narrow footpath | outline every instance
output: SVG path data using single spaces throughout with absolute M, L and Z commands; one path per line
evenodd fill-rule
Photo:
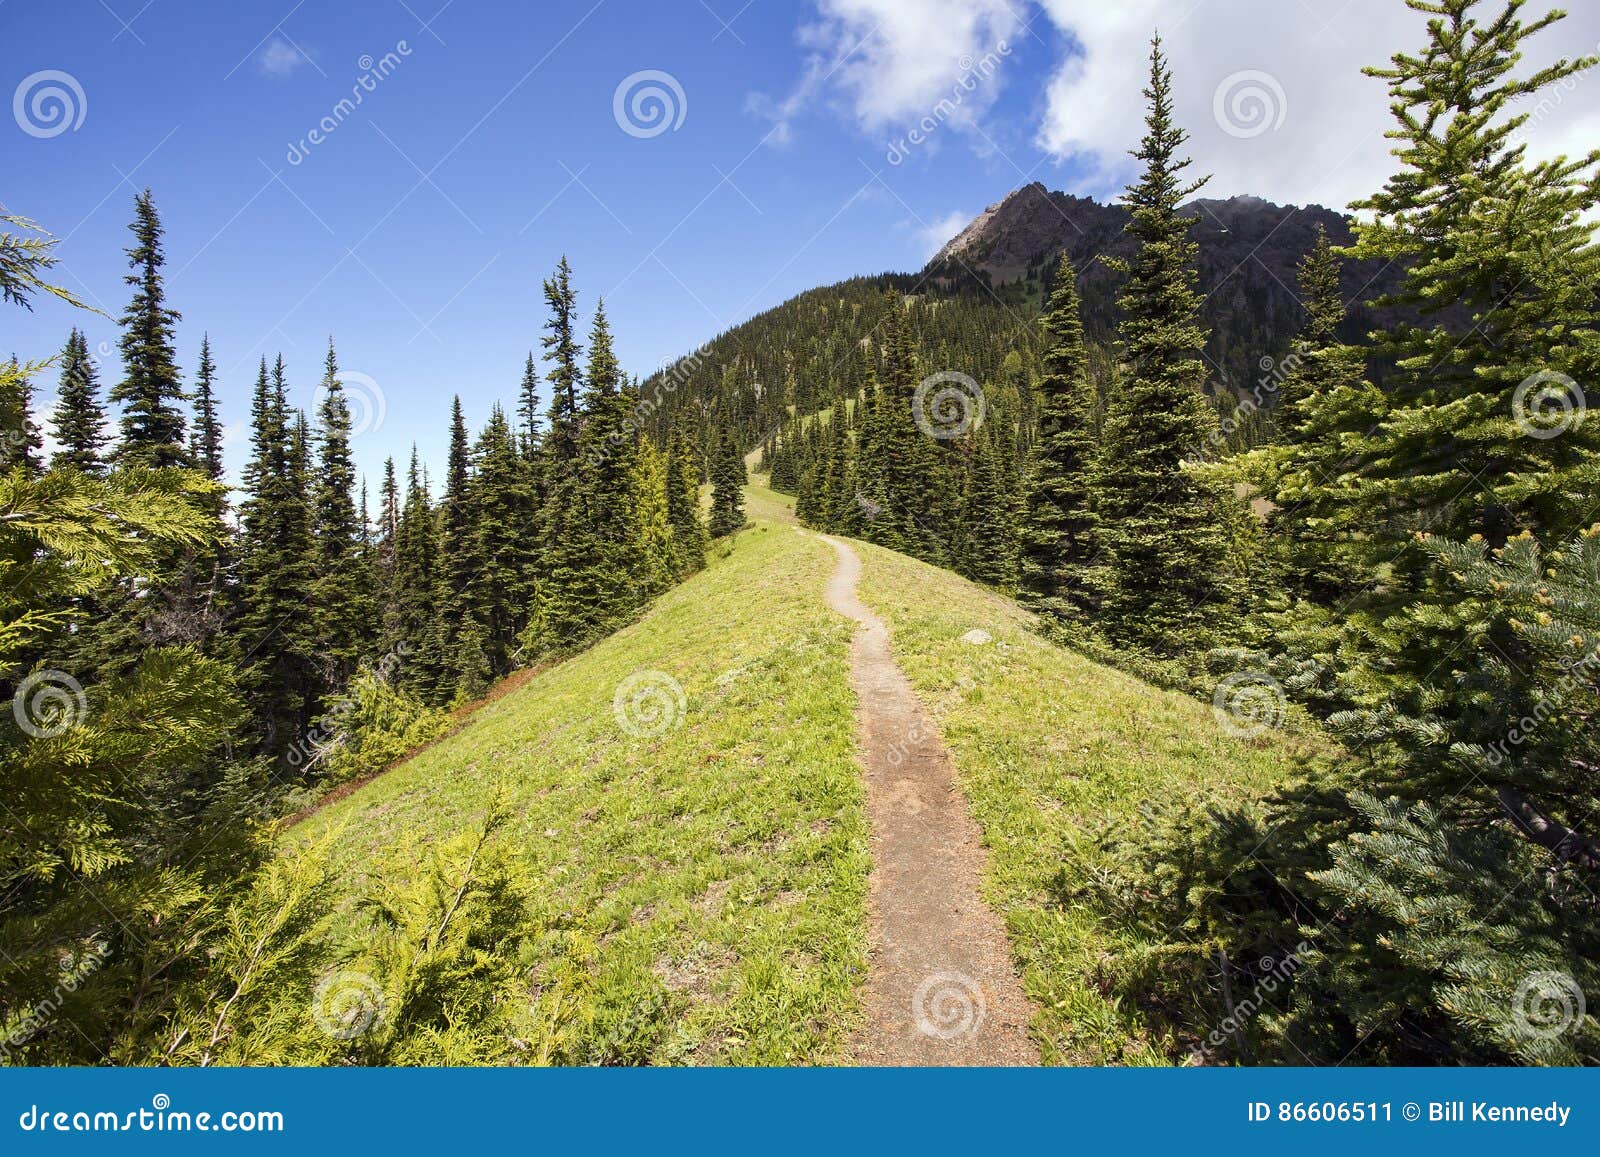
M 871 961 L 866 989 L 867 1023 L 851 1042 L 852 1060 L 861 1065 L 1037 1065 L 1039 1052 L 1026 1033 L 1033 1011 L 1014 972 L 1000 917 L 980 898 L 979 883 L 988 858 L 938 735 L 893 657 L 886 624 L 858 599 L 856 589 L 863 564 L 847 543 L 826 537 L 839 557 L 825 594 L 829 607 L 860 624 L 851 646 L 851 682 L 857 697 L 857 725 L 867 787 L 873 866 L 870 882 Z

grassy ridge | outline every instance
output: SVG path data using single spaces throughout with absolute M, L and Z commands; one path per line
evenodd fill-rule
M 1248 740 L 1223 733 L 1208 705 L 1155 688 L 1043 640 L 1030 629 L 1030 616 L 1011 602 L 952 574 L 875 546 L 856 544 L 864 563 L 861 597 L 891 624 L 895 654 L 940 728 L 993 857 L 987 897 L 1003 912 L 1029 995 L 1043 1008 L 1035 1026 L 1048 1063 L 1165 1063 L 1169 1050 L 1137 1012 L 1103 996 L 1096 978 L 1100 957 L 1118 933 L 1100 912 L 1063 908 L 1057 899 L 1062 871 L 1093 871 L 1097 835 L 1113 824 L 1138 825 L 1143 802 L 1198 788 L 1224 798 L 1256 793 L 1288 777 L 1315 740 L 1274 733 Z M 962 642 L 961 636 L 977 628 L 990 633 L 991 643 Z
M 512 1064 L 531 1055 L 578 1062 L 788 1064 L 834 1060 L 858 1013 L 855 990 L 865 968 L 866 833 L 846 672 L 849 625 L 824 607 L 821 592 L 834 560 L 827 545 L 782 526 L 757 525 L 698 576 L 663 597 L 643 620 L 483 708 L 463 730 L 295 828 L 285 841 L 293 849 L 332 832 L 340 898 L 321 930 L 330 947 L 378 878 L 407 869 L 401 846 L 443 841 L 470 829 L 499 792 L 513 817 L 501 840 L 513 846 L 532 889 L 523 957 L 531 1039 L 502 1059 Z M 650 702 L 678 720 L 655 737 L 630 735 L 613 711 L 616 688 L 632 675 L 664 690 Z M 670 684 L 667 675 L 684 691 L 681 716 Z

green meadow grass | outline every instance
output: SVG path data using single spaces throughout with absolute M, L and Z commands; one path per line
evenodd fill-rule
M 331 953 L 338 931 L 381 877 L 409 870 L 401 848 L 440 843 L 474 826 L 497 794 L 511 817 L 497 838 L 512 848 L 531 891 L 524 951 L 530 1021 L 546 1034 L 503 1059 L 572 1055 L 636 1063 L 804 1064 L 834 1061 L 859 1015 L 858 988 L 865 971 L 868 852 L 847 671 L 848 623 L 825 608 L 821 592 L 835 560 L 828 545 L 785 526 L 759 524 L 741 533 L 732 548 L 714 545 L 708 569 L 662 597 L 639 622 L 482 707 L 460 731 L 286 833 L 287 852 L 328 837 L 340 897 L 320 930 Z M 656 736 L 635 736 L 620 726 L 613 702 L 617 687 L 632 676 L 664 689 L 652 702 L 677 720 Z M 683 689 L 680 715 L 666 676 Z
M 1064 908 L 1056 885 L 1068 863 L 1092 871 L 1098 835 L 1112 824 L 1139 825 L 1141 804 L 1198 789 L 1221 799 L 1257 795 L 1289 777 L 1319 741 L 1278 732 L 1241 740 L 1221 730 L 1209 704 L 1156 688 L 1041 639 L 1017 604 L 947 572 L 871 545 L 856 543 L 865 564 L 861 595 L 891 626 L 894 653 L 939 726 L 992 857 L 986 897 L 1003 913 L 1028 993 L 1042 1009 L 1034 1026 L 1047 1062 L 1067 1064 L 1164 1064 L 1171 1050 L 1138 1012 L 1103 994 L 1097 981 L 1098 963 L 1118 934 L 1103 914 L 1083 907 Z M 993 637 L 987 644 L 964 643 L 962 636 L 977 628 Z
M 416 852 L 473 828 L 496 798 L 511 816 L 497 838 L 513 850 L 530 894 L 521 959 L 534 1039 L 507 1048 L 504 1063 L 574 1056 L 653 1064 L 805 1064 L 838 1062 L 859 1015 L 866 964 L 868 845 L 847 669 L 851 626 L 822 602 L 835 555 L 821 539 L 792 528 L 792 501 L 756 483 L 746 493 L 752 525 L 731 544 L 713 543 L 708 569 L 662 597 L 638 623 L 481 707 L 459 731 L 286 833 L 286 854 L 329 839 L 339 898 L 319 929 L 332 962 L 339 931 L 380 881 L 410 871 Z M 864 562 L 861 597 L 891 624 L 895 655 L 938 724 L 992 858 L 985 895 L 1003 915 L 1028 992 L 1041 1009 L 1033 1028 L 1051 1064 L 1166 1063 L 1173 1049 L 1138 1011 L 1105 994 L 1097 978 L 1106 953 L 1130 947 L 1105 913 L 1060 903 L 1062 870 L 1092 871 L 1099 835 L 1111 824 L 1139 825 L 1142 804 L 1197 789 L 1224 799 L 1256 795 L 1289 777 L 1320 741 L 1280 732 L 1243 740 L 1221 730 L 1209 705 L 1153 687 L 1043 640 L 1017 604 L 950 573 L 865 543 L 854 543 Z M 632 735 L 618 720 L 613 696 L 629 678 L 664 690 L 650 701 L 674 719 L 658 735 Z M 985 644 L 962 641 L 974 628 L 989 633 Z

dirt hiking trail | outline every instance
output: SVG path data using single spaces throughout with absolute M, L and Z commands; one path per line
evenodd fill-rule
M 838 553 L 838 565 L 825 590 L 829 607 L 860 624 L 851 647 L 851 683 L 858 699 L 857 727 L 865 772 L 873 865 L 870 881 L 871 956 L 866 991 L 867 1024 L 851 1039 L 851 1060 L 859 1064 L 989 1066 L 1038 1064 L 1039 1052 L 1026 1033 L 1033 1011 L 1014 972 L 1001 919 L 979 896 L 979 882 L 988 859 L 939 737 L 890 651 L 888 626 L 856 597 L 861 559 L 847 543 L 823 536 Z

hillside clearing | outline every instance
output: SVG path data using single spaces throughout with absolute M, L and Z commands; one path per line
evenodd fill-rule
M 709 569 L 663 597 L 639 623 L 486 704 L 457 732 L 293 829 L 286 848 L 331 836 L 340 898 L 319 930 L 332 969 L 337 933 L 379 881 L 411 872 L 418 853 L 470 829 L 499 792 L 513 817 L 504 834 L 535 884 L 519 966 L 527 976 L 529 1036 L 500 1062 L 737 1064 L 842 1063 L 864 1016 L 867 974 L 868 833 L 849 671 L 852 624 L 823 603 L 835 556 L 824 539 L 793 532 L 791 500 L 757 483 L 746 491 L 753 526 L 713 553 Z M 1097 839 L 1110 825 L 1136 820 L 1145 801 L 1192 788 L 1238 798 L 1286 779 L 1314 742 L 1280 733 L 1245 741 L 1222 732 L 1207 705 L 1150 686 L 1042 640 L 1017 604 L 934 566 L 852 539 L 863 564 L 859 598 L 889 625 L 893 655 L 939 730 L 990 857 L 983 897 L 1003 916 L 1013 958 L 1038 1012 L 1031 1028 L 1048 1064 L 1167 1063 L 1173 1042 L 1101 990 L 1098 962 L 1120 934 L 1100 913 L 1059 903 L 1063 868 L 1093 862 Z M 655 735 L 629 735 L 613 707 L 617 688 L 632 678 L 669 722 Z
M 483 708 L 462 730 L 293 830 L 290 848 L 334 832 L 332 858 L 340 898 L 320 927 L 331 969 L 338 930 L 355 919 L 356 905 L 382 878 L 410 873 L 417 845 L 434 846 L 471 828 L 499 791 L 512 817 L 500 840 L 515 847 L 532 891 L 521 958 L 530 1010 L 524 1047 L 507 1047 L 501 1064 L 541 1057 L 565 1063 L 789 1064 L 834 1061 L 858 1014 L 855 992 L 865 965 L 866 834 L 845 665 L 850 625 L 823 607 L 822 590 L 834 561 L 826 544 L 783 528 L 759 526 L 741 534 L 731 553 L 659 600 L 643 620 Z M 627 680 L 658 714 L 614 710 L 614 697 Z

